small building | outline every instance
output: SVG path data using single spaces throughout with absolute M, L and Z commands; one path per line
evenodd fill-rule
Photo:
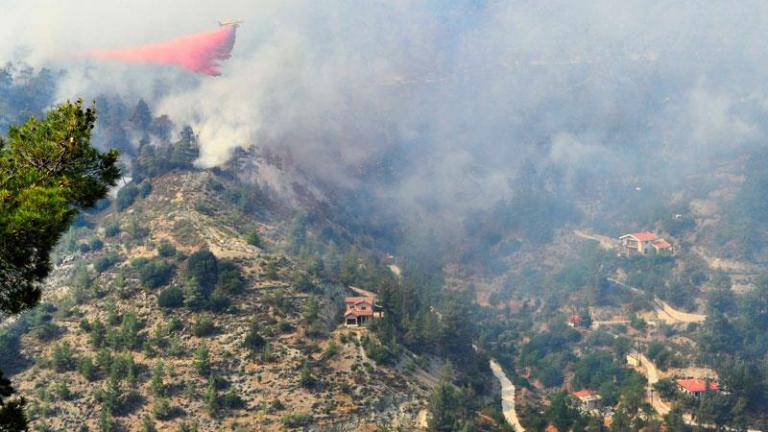
M 368 322 L 371 319 L 383 317 L 383 311 L 381 307 L 375 303 L 375 297 L 345 297 L 345 313 L 344 315 L 345 325 L 350 326 L 361 326 Z
M 675 252 L 673 246 L 666 240 L 651 232 L 644 231 L 640 232 L 622 235 L 619 239 L 619 251 L 621 255 L 629 256 L 657 254 L 662 255 L 671 255 Z
M 559 429 L 553 424 L 551 423 L 546 427 L 545 432 L 559 432 Z
M 579 408 L 582 412 L 587 413 L 595 410 L 600 408 L 601 404 L 602 398 L 596 391 L 588 389 L 583 389 L 573 393 L 572 395 L 577 401 L 579 405 Z
M 714 392 L 720 391 L 719 383 L 703 379 L 690 378 L 692 379 L 678 379 L 676 382 L 680 391 L 685 394 L 691 395 L 697 397 L 709 391 Z
M 568 323 L 567 323 L 570 327 L 577 328 L 582 326 L 582 320 L 580 316 L 575 314 L 568 319 Z

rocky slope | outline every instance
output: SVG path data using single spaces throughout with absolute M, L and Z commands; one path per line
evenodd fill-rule
M 208 171 L 175 172 L 153 179 L 131 205 L 119 212 L 114 205 L 96 214 L 62 241 L 58 264 L 50 280 L 42 309 L 25 316 L 20 359 L 14 367 L 13 379 L 29 402 L 34 426 L 41 430 L 200 430 L 374 430 L 385 425 L 395 430 L 415 430 L 424 425 L 424 406 L 435 376 L 420 366 L 430 362 L 407 355 L 395 366 L 376 365 L 360 346 L 368 331 L 337 328 L 343 287 L 320 283 L 310 290 L 300 290 L 293 281 L 293 261 L 280 252 L 289 234 L 284 214 L 265 208 L 256 216 L 241 211 L 221 192 L 233 186 L 232 181 Z M 245 284 L 240 292 L 226 292 L 228 306 L 220 310 L 189 306 L 189 255 L 208 249 L 222 263 L 238 269 Z M 161 308 L 157 298 L 175 287 L 184 293 L 184 304 Z M 157 270 L 160 281 L 153 280 L 149 266 Z M 262 243 L 247 239 L 257 232 Z M 163 281 L 163 268 L 171 274 Z

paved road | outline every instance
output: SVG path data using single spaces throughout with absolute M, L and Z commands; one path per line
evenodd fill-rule
M 493 373 L 500 383 L 501 387 L 502 405 L 503 414 L 508 423 L 512 425 L 517 432 L 524 432 L 525 430 L 519 420 L 516 410 L 515 387 L 506 375 L 500 365 L 494 360 L 490 360 L 490 367 Z
M 644 354 L 638 353 L 628 355 L 628 359 L 631 356 L 638 360 L 642 368 L 642 370 L 648 381 L 647 392 L 647 398 L 658 414 L 662 416 L 668 414 L 672 408 L 657 395 L 653 393 L 653 385 L 657 383 L 662 377 L 662 373 L 657 368 L 654 363 L 647 358 Z

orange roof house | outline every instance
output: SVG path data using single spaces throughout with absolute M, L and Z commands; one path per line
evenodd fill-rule
M 568 320 L 568 325 L 575 328 L 580 327 L 581 327 L 582 323 L 582 319 L 579 315 L 573 314 Z
M 651 232 L 645 231 L 641 232 L 640 232 L 629 234 L 627 235 L 633 237 L 638 241 L 643 242 L 650 241 L 654 241 L 658 239 L 657 235 Z
M 719 384 L 715 382 L 708 381 L 703 379 L 679 379 L 675 382 L 677 382 L 679 389 L 684 392 L 691 395 L 698 396 L 709 391 L 716 392 L 720 390 Z
M 375 297 L 345 297 L 345 303 L 346 307 L 344 315 L 345 324 L 348 326 L 359 326 L 366 323 L 370 319 L 375 318 L 379 318 L 383 316 L 382 308 L 375 303 Z
M 655 250 L 659 253 L 666 250 L 670 250 L 672 249 L 672 245 L 664 239 L 658 239 L 652 243 Z
M 627 256 L 642 255 L 647 255 L 651 253 L 662 254 L 670 254 L 674 252 L 674 249 L 670 243 L 664 239 L 659 237 L 654 233 L 646 231 L 622 235 L 619 239 L 619 247 L 620 253 Z
M 595 391 L 588 389 L 583 389 L 573 393 L 573 396 L 579 399 L 586 398 L 593 396 L 597 394 Z
M 596 391 L 589 389 L 582 389 L 571 394 L 579 403 L 579 407 L 582 412 L 589 412 L 599 408 L 602 400 L 602 398 Z

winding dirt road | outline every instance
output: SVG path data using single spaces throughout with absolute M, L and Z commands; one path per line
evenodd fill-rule
M 516 390 L 514 385 L 505 374 L 500 365 L 494 360 L 490 360 L 490 367 L 493 373 L 498 380 L 501 386 L 502 408 L 503 414 L 508 423 L 514 427 L 515 431 L 520 432 L 526 431 L 520 422 L 516 411 L 515 390 Z
M 654 308 L 659 318 L 669 324 L 686 323 L 699 323 L 705 321 L 708 316 L 704 314 L 689 313 L 675 309 L 670 305 L 657 297 L 653 298 Z M 635 287 L 630 286 L 623 282 L 613 278 L 607 278 L 608 281 L 639 294 L 645 295 L 646 292 Z

